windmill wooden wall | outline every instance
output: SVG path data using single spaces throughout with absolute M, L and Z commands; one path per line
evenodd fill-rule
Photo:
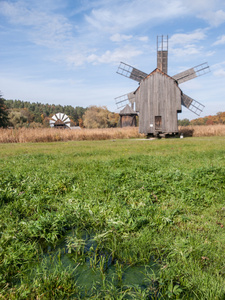
M 140 83 L 139 87 L 135 93 L 136 107 L 136 111 L 139 112 L 139 131 L 140 133 L 156 135 L 162 133 L 178 133 L 178 124 L 177 113 L 181 111 L 181 91 L 176 81 L 171 77 L 164 73 L 160 69 L 156 69 L 151 73 L 144 79 Z
M 126 105 L 124 109 L 120 111 L 120 127 L 135 127 L 136 125 L 136 121 L 137 113 L 128 105 Z

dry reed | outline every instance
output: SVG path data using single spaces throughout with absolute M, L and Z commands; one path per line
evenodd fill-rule
M 205 136 L 225 136 L 225 125 L 223 124 L 218 124 L 216 125 L 205 125 L 187 126 L 180 126 L 179 128 L 179 132 L 184 134 L 184 136 L 202 137 Z
M 145 137 L 144 135 L 138 133 L 138 127 L 128 127 L 126 128 L 112 128 L 98 129 L 64 130 L 48 128 L 37 128 L 33 129 L 29 128 L 9 129 L 4 129 L 0 128 L 0 143 L 16 143 L 39 142 L 45 142 L 68 141 L 93 140 L 120 139 L 135 138 Z M 191 136 L 195 137 L 206 136 L 225 136 L 225 125 L 206 125 L 204 126 L 185 126 L 179 127 L 179 132 L 184 134 L 184 136 Z
M 69 130 L 46 128 L 37 128 L 33 129 L 29 128 L 9 129 L 0 129 L 0 143 L 15 143 L 38 142 L 45 142 L 68 141 L 93 140 L 119 139 L 134 138 L 142 137 L 144 136 L 138 133 L 138 128 L 134 127 L 129 127 L 125 128 L 116 128 L 94 129 L 85 129 Z

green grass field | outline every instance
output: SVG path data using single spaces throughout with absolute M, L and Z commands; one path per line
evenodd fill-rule
M 225 137 L 149 140 L 118 140 L 17 144 L 0 144 L 0 299 L 191 299 L 225 299 Z

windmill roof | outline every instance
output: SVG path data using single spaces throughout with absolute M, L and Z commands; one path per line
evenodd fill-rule
M 147 76 L 146 77 L 144 80 L 152 75 L 157 72 L 162 74 L 168 77 L 168 78 L 172 78 L 174 80 L 172 77 L 165 73 L 161 70 L 157 68 L 154 70 Z
M 121 110 L 119 114 L 122 115 L 137 115 L 137 114 L 128 104 L 124 107 L 125 108 Z
M 151 76 L 158 72 L 159 73 L 160 73 L 165 76 L 174 80 L 175 82 L 176 80 L 175 79 L 162 71 L 159 69 L 157 68 L 155 69 L 148 75 L 143 79 L 143 81 L 150 77 Z M 134 94 L 135 93 L 139 90 L 140 86 L 135 90 Z

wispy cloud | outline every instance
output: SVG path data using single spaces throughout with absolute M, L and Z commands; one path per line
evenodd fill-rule
M 224 69 L 222 68 L 219 69 L 214 71 L 213 74 L 218 77 L 225 77 L 225 67 Z
M 205 11 L 204 13 L 200 13 L 198 16 L 209 23 L 211 26 L 216 27 L 217 27 L 225 22 L 225 10 L 223 10 L 219 9 L 221 10 L 211 11 Z
M 225 43 L 225 35 L 223 35 L 219 37 L 216 42 L 213 43 L 214 46 L 219 45 L 224 45 Z
M 126 35 L 118 33 L 115 34 L 110 37 L 111 42 L 112 41 L 115 42 L 119 42 L 131 40 L 133 36 L 131 35 Z
M 190 33 L 181 33 L 172 35 L 170 39 L 169 40 L 171 46 L 173 47 L 178 45 L 181 46 L 185 46 L 194 43 L 198 42 L 205 39 L 206 37 L 205 30 L 199 29 L 197 29 Z
M 214 75 L 217 77 L 225 77 L 225 61 L 222 61 L 222 62 L 212 65 L 211 68 L 213 72 L 213 76 Z
M 86 15 L 86 21 L 93 27 L 99 30 L 102 30 L 113 33 L 123 30 L 124 32 L 142 24 L 148 24 L 149 28 L 167 19 L 176 18 L 181 12 L 183 15 L 183 8 L 181 2 L 176 0 L 172 1 L 167 1 L 163 0 L 153 1 L 145 0 L 137 1 L 131 0 L 123 2 L 119 1 L 111 1 L 110 10 L 108 6 L 103 6 L 97 9 L 93 9 L 89 15 Z
M 171 53 L 177 56 L 181 56 L 185 57 L 186 56 L 195 55 L 201 53 L 203 47 L 199 45 L 199 42 L 203 40 L 207 37 L 205 33 L 205 30 L 199 29 L 196 30 L 190 33 L 181 33 L 172 35 L 170 39 L 169 38 L 169 43 L 171 51 Z
M 214 1 L 210 0 L 175 0 L 171 1 L 167 0 L 160 0 L 156 1 L 150 0 L 143 0 L 137 1 L 133 0 L 121 2 L 122 1 L 106 1 L 110 3 L 110 10 L 108 3 L 92 9 L 90 13 L 86 15 L 86 21 L 93 27 L 99 30 L 104 30 L 112 33 L 122 29 L 124 32 L 128 30 L 147 23 L 149 28 L 153 27 L 156 25 L 164 22 L 170 20 L 178 19 L 185 16 L 196 17 L 205 20 L 208 25 L 214 26 L 218 26 L 225 22 L 225 5 L 223 0 L 218 0 Z
M 142 54 L 142 51 L 135 48 L 136 47 L 124 46 L 126 47 L 116 49 L 112 51 L 107 50 L 106 52 L 100 55 L 92 54 L 91 55 L 87 57 L 88 62 L 95 64 L 98 63 L 117 63 L 122 60 L 124 61 L 128 61 L 133 57 L 138 56 Z
M 87 0 L 82 1 L 67 17 L 61 13 L 59 9 L 61 6 L 65 9 L 66 5 L 61 1 L 46 0 L 46 8 L 32 0 L 5 1 L 0 1 L 0 13 L 8 19 L 10 23 L 18 26 L 22 31 L 26 30 L 27 36 L 32 43 L 51 49 L 52 49 L 51 59 L 61 61 L 64 59 L 66 63 L 72 66 L 79 66 L 86 63 L 113 63 L 117 58 L 124 57 L 124 45 L 119 48 L 112 50 L 110 43 L 134 42 L 132 49 L 126 46 L 127 56 L 129 58 L 140 55 L 140 51 L 134 50 L 138 46 L 138 42 L 148 42 L 148 37 L 131 34 L 130 31 L 134 28 L 147 25 L 149 29 L 159 24 L 188 15 L 194 14 L 198 17 L 203 18 L 210 23 L 219 24 L 225 20 L 225 13 L 221 10 L 217 9 L 222 0 L 213 1 L 209 0 L 189 0 L 188 3 L 184 0 L 160 0 L 156 1 L 150 0 L 142 0 L 138 1 L 134 0 L 127 1 L 115 0 L 97 0 L 94 2 Z M 206 39 L 205 30 L 199 29 L 188 34 L 182 33 L 173 35 L 170 39 L 170 44 L 171 52 L 179 56 L 184 55 L 192 55 L 200 53 L 202 49 L 195 44 L 201 40 Z M 76 16 L 82 12 L 84 14 L 81 22 L 76 21 Z M 91 48 L 99 49 L 98 44 L 102 45 L 101 50 L 95 54 Z M 201 15 L 200 11 L 204 11 L 204 15 Z M 55 52 L 60 50 L 60 54 Z
M 110 35 L 110 39 L 111 41 L 119 43 L 120 42 L 132 41 L 131 40 L 135 41 L 148 42 L 149 38 L 146 36 L 138 36 L 128 35 L 117 33 L 116 33 L 111 36 Z
M 72 38 L 72 26 L 64 16 L 58 14 L 50 13 L 44 11 L 38 10 L 34 7 L 30 8 L 30 7 L 26 2 L 20 1 L 16 2 L 12 2 L 2 1 L 0 4 L 0 8 L 1 14 L 8 18 L 8 19 L 11 24 L 18 25 L 22 26 L 21 30 L 26 30 L 30 38 L 33 43 L 47 47 L 56 47 Z

